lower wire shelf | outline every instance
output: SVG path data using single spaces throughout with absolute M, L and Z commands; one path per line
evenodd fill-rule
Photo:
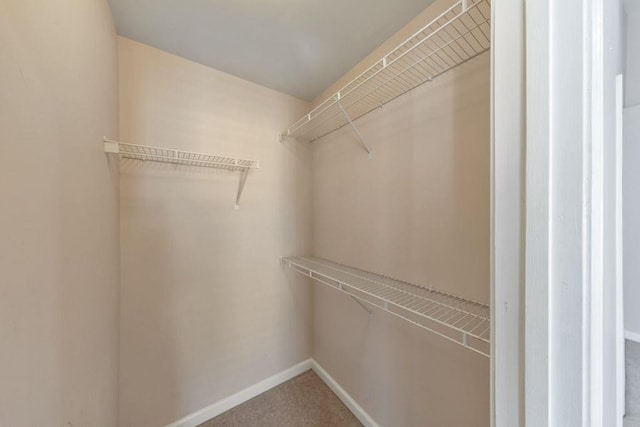
M 297 272 L 341 291 L 361 301 L 365 302 L 482 355 L 490 357 L 490 309 L 488 305 L 388 277 L 313 257 L 301 256 L 299 257 L 282 257 L 280 262 Z

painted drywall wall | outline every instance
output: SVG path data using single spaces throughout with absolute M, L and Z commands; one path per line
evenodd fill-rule
M 369 160 L 350 129 L 345 128 L 313 143 L 313 252 L 316 256 L 433 287 L 485 303 L 489 303 L 490 172 L 489 113 L 490 95 L 489 54 L 487 53 L 356 121 L 359 131 L 373 148 L 374 158 Z M 379 311 L 371 317 L 349 298 L 321 284 L 314 284 L 313 356 L 380 425 L 410 426 L 437 425 L 489 425 L 489 359 L 479 355 Z
M 602 343 L 602 418 L 604 425 L 614 425 L 624 414 L 622 404 L 624 400 L 624 376 L 622 368 L 624 361 L 624 350 L 622 324 L 622 316 L 617 316 L 623 309 L 623 298 L 617 294 L 622 291 L 622 272 L 618 267 L 619 261 L 623 262 L 623 252 L 619 250 L 623 243 L 617 235 L 617 227 L 623 220 L 623 211 L 619 208 L 617 188 L 619 177 L 616 140 L 618 133 L 617 124 L 618 106 L 622 99 L 617 93 L 616 77 L 624 72 L 625 53 L 624 48 L 624 38 L 623 7 L 622 0 L 607 2 L 603 10 L 603 82 L 602 103 L 604 143 L 602 149 L 602 186 L 603 196 L 602 223 L 603 283 L 612 285 L 603 287 L 602 308 L 603 312 Z
M 291 141 L 279 143 L 279 132 L 309 107 L 305 102 L 124 38 L 119 38 L 120 88 L 120 137 L 125 141 L 260 160 L 260 170 L 250 171 L 238 210 L 233 210 L 240 174 L 222 170 L 210 170 L 125 160 L 121 165 L 121 336 L 120 425 L 138 427 L 167 425 L 289 367 L 311 356 L 311 290 L 305 278 L 294 277 L 281 268 L 277 257 L 311 251 L 311 154 L 308 146 Z
M 118 331 L 118 199 L 117 166 L 103 153 L 102 135 L 117 136 L 117 57 L 116 38 L 107 1 L 64 0 L 49 2 L 33 0 L 1 0 L 0 8 L 0 182 L 2 235 L 0 247 L 0 426 L 117 426 Z

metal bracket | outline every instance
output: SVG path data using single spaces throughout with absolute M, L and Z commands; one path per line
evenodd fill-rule
M 105 153 L 112 154 L 118 154 L 120 153 L 119 146 L 118 142 L 109 140 L 105 135 L 103 138 L 104 145 L 104 149 Z
M 371 159 L 373 158 L 373 154 L 372 150 L 368 144 L 367 144 L 362 136 L 353 122 L 351 118 L 343 106 L 340 100 L 339 96 L 337 96 L 336 99 L 337 104 L 344 115 L 353 129 L 358 138 L 359 138 L 360 142 L 368 153 L 368 158 Z
M 240 179 L 235 204 L 235 209 L 238 210 L 240 200 L 247 178 L 250 168 L 259 168 L 259 161 L 225 157 L 218 157 L 221 161 L 197 160 L 191 160 L 192 157 L 179 157 L 180 152 L 186 156 L 213 157 L 217 157 L 212 155 L 180 151 L 172 149 L 130 144 L 111 140 L 105 136 L 103 139 L 105 153 L 118 155 L 121 157 L 128 157 L 136 160 L 145 161 L 155 161 L 174 164 L 176 167 L 183 164 L 188 165 L 193 162 L 195 166 L 211 167 L 229 169 L 233 171 L 240 170 Z M 121 147 L 127 148 L 123 151 Z
M 246 170 L 241 171 L 239 184 L 235 205 L 235 210 L 239 210 L 239 203 L 245 184 L 248 175 L 249 169 L 244 169 Z
M 359 305 L 368 313 L 369 317 L 372 317 L 374 312 L 365 305 L 358 299 L 353 296 L 354 295 L 348 295 Z

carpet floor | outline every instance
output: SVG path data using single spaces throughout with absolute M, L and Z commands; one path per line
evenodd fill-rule
M 320 378 L 310 370 L 242 404 L 200 425 L 199 427 L 302 427 L 358 427 L 363 426 L 357 419 Z

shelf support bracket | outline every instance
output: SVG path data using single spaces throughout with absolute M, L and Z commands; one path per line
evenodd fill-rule
M 371 159 L 373 158 L 373 153 L 371 148 L 366 142 L 360 133 L 342 104 L 338 96 L 336 99 L 337 104 L 351 126 L 358 138 L 362 146 L 364 147 L 368 154 L 368 158 Z
M 369 317 L 372 317 L 373 315 L 373 311 L 370 309 L 358 299 L 352 295 L 348 295 L 359 305 L 368 313 Z
M 110 154 L 119 154 L 119 146 L 118 142 L 110 140 L 105 136 L 103 137 L 104 145 L 104 149 L 105 153 Z
M 238 190 L 236 198 L 235 206 L 235 210 L 239 210 L 239 204 L 240 200 L 245 184 L 248 175 L 249 169 L 245 169 L 241 171 L 241 172 Z

